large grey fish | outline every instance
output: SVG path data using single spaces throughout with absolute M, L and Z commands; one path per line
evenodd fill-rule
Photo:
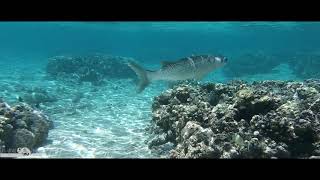
M 161 80 L 172 81 L 187 80 L 191 79 L 200 80 L 205 76 L 217 68 L 222 66 L 227 63 L 227 57 L 208 55 L 191 55 L 193 56 L 183 58 L 179 60 L 174 62 L 166 61 L 162 61 L 161 64 L 162 65 L 160 69 L 156 71 L 147 70 L 143 68 L 135 62 L 129 62 L 128 65 L 137 75 L 139 79 L 138 93 L 142 92 L 152 81 Z

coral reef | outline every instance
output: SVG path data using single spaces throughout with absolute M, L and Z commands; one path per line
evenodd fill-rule
M 229 57 L 231 58 L 233 63 L 228 63 L 223 69 L 224 74 L 229 77 L 240 77 L 250 75 L 269 73 L 271 73 L 275 67 L 281 64 L 282 63 L 277 56 L 272 55 L 268 55 L 264 53 L 247 53 L 245 54 L 240 55 L 233 57 Z
M 173 144 L 170 150 L 165 150 L 170 158 L 308 158 L 320 156 L 320 80 L 306 80 L 302 82 L 286 81 L 268 81 L 254 82 L 250 84 L 242 81 L 233 81 L 226 84 L 212 83 L 201 85 L 195 85 L 183 84 L 175 87 L 164 92 L 155 98 L 152 107 L 153 112 L 151 125 L 147 128 L 153 136 L 149 141 L 149 148 L 159 150 L 165 145 L 169 143 Z
M 105 78 L 135 78 L 135 73 L 126 65 L 127 61 L 132 59 L 123 57 L 111 56 L 96 54 L 95 55 L 79 56 L 72 56 L 68 57 L 64 56 L 59 56 L 50 58 L 46 68 L 46 71 L 49 76 L 56 79 L 60 79 L 78 83 L 85 82 L 90 82 L 94 85 L 100 85 Z
M 9 150 L 26 147 L 32 150 L 37 147 L 43 144 L 47 138 L 49 129 L 52 128 L 52 122 L 45 115 L 40 112 L 33 109 L 29 106 L 25 104 L 19 104 L 11 108 L 7 103 L 0 99 L 0 142 L 1 150 Z

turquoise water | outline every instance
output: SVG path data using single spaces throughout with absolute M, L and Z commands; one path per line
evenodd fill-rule
M 136 87 L 132 79 L 106 79 L 107 83 L 97 87 L 87 83 L 79 85 L 46 78 L 46 65 L 49 57 L 63 55 L 84 55 L 90 53 L 100 53 L 133 58 L 143 66 L 149 69 L 156 69 L 160 67 L 160 60 L 175 60 L 195 54 L 222 54 L 230 59 L 227 65 L 211 73 L 201 81 L 206 82 L 226 82 L 233 79 L 241 79 L 249 81 L 260 80 L 302 80 L 310 77 L 297 74 L 294 68 L 302 68 L 305 73 L 311 68 L 317 68 L 317 56 L 320 52 L 319 44 L 320 40 L 318 33 L 320 29 L 320 22 L 0 22 L 0 96 L 10 103 L 17 103 L 17 98 L 28 88 L 40 87 L 59 98 L 56 102 L 40 104 L 39 109 L 48 115 L 54 123 L 54 128 L 49 131 L 48 142 L 37 149 L 47 157 L 120 158 L 155 158 L 160 156 L 150 150 L 146 142 L 151 137 L 145 130 L 151 120 L 151 109 L 152 99 L 168 88 L 165 82 L 153 83 L 141 95 L 135 92 Z M 273 65 L 268 72 L 259 72 L 261 61 L 253 61 L 253 59 L 242 59 L 238 62 L 236 57 L 246 53 L 270 55 L 274 56 Z M 83 97 L 80 102 L 76 104 L 72 103 L 72 99 L 76 93 L 82 93 Z M 249 66 L 257 67 L 258 72 L 252 73 L 239 68 Z M 315 57 L 307 66 L 304 61 L 310 53 Z M 261 70 L 270 68 L 268 61 Z M 298 59 L 292 62 L 298 53 Z M 318 78 L 315 76 L 309 78 Z

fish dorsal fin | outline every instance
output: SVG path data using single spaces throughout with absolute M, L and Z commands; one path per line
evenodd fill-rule
M 161 61 L 160 64 L 161 62 L 161 67 L 164 68 L 172 65 L 176 63 L 175 62 L 165 61 Z

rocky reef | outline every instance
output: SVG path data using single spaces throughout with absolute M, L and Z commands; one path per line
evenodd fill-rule
M 7 103 L 0 99 L 0 142 L 1 152 L 10 152 L 14 149 L 26 147 L 32 150 L 41 145 L 45 142 L 48 135 L 49 128 L 52 128 L 52 122 L 42 113 L 32 108 L 28 105 L 23 103 L 10 107 Z
M 50 58 L 48 63 L 46 67 L 46 71 L 49 77 L 56 79 L 64 80 L 77 83 L 86 82 L 90 82 L 94 85 L 100 85 L 105 79 L 110 78 L 115 78 L 119 79 L 124 78 L 135 78 L 135 74 L 127 65 L 128 60 L 133 60 L 125 57 L 112 56 L 97 54 L 94 55 L 78 56 L 59 56 Z
M 155 97 L 152 107 L 152 122 L 148 130 L 154 136 L 149 141 L 149 148 L 165 153 L 168 157 L 175 158 L 312 158 L 320 155 L 320 80 L 306 80 L 302 82 L 286 81 L 265 81 L 249 83 L 241 81 L 233 81 L 226 84 L 214 83 L 199 85 L 183 84 L 170 89 Z

